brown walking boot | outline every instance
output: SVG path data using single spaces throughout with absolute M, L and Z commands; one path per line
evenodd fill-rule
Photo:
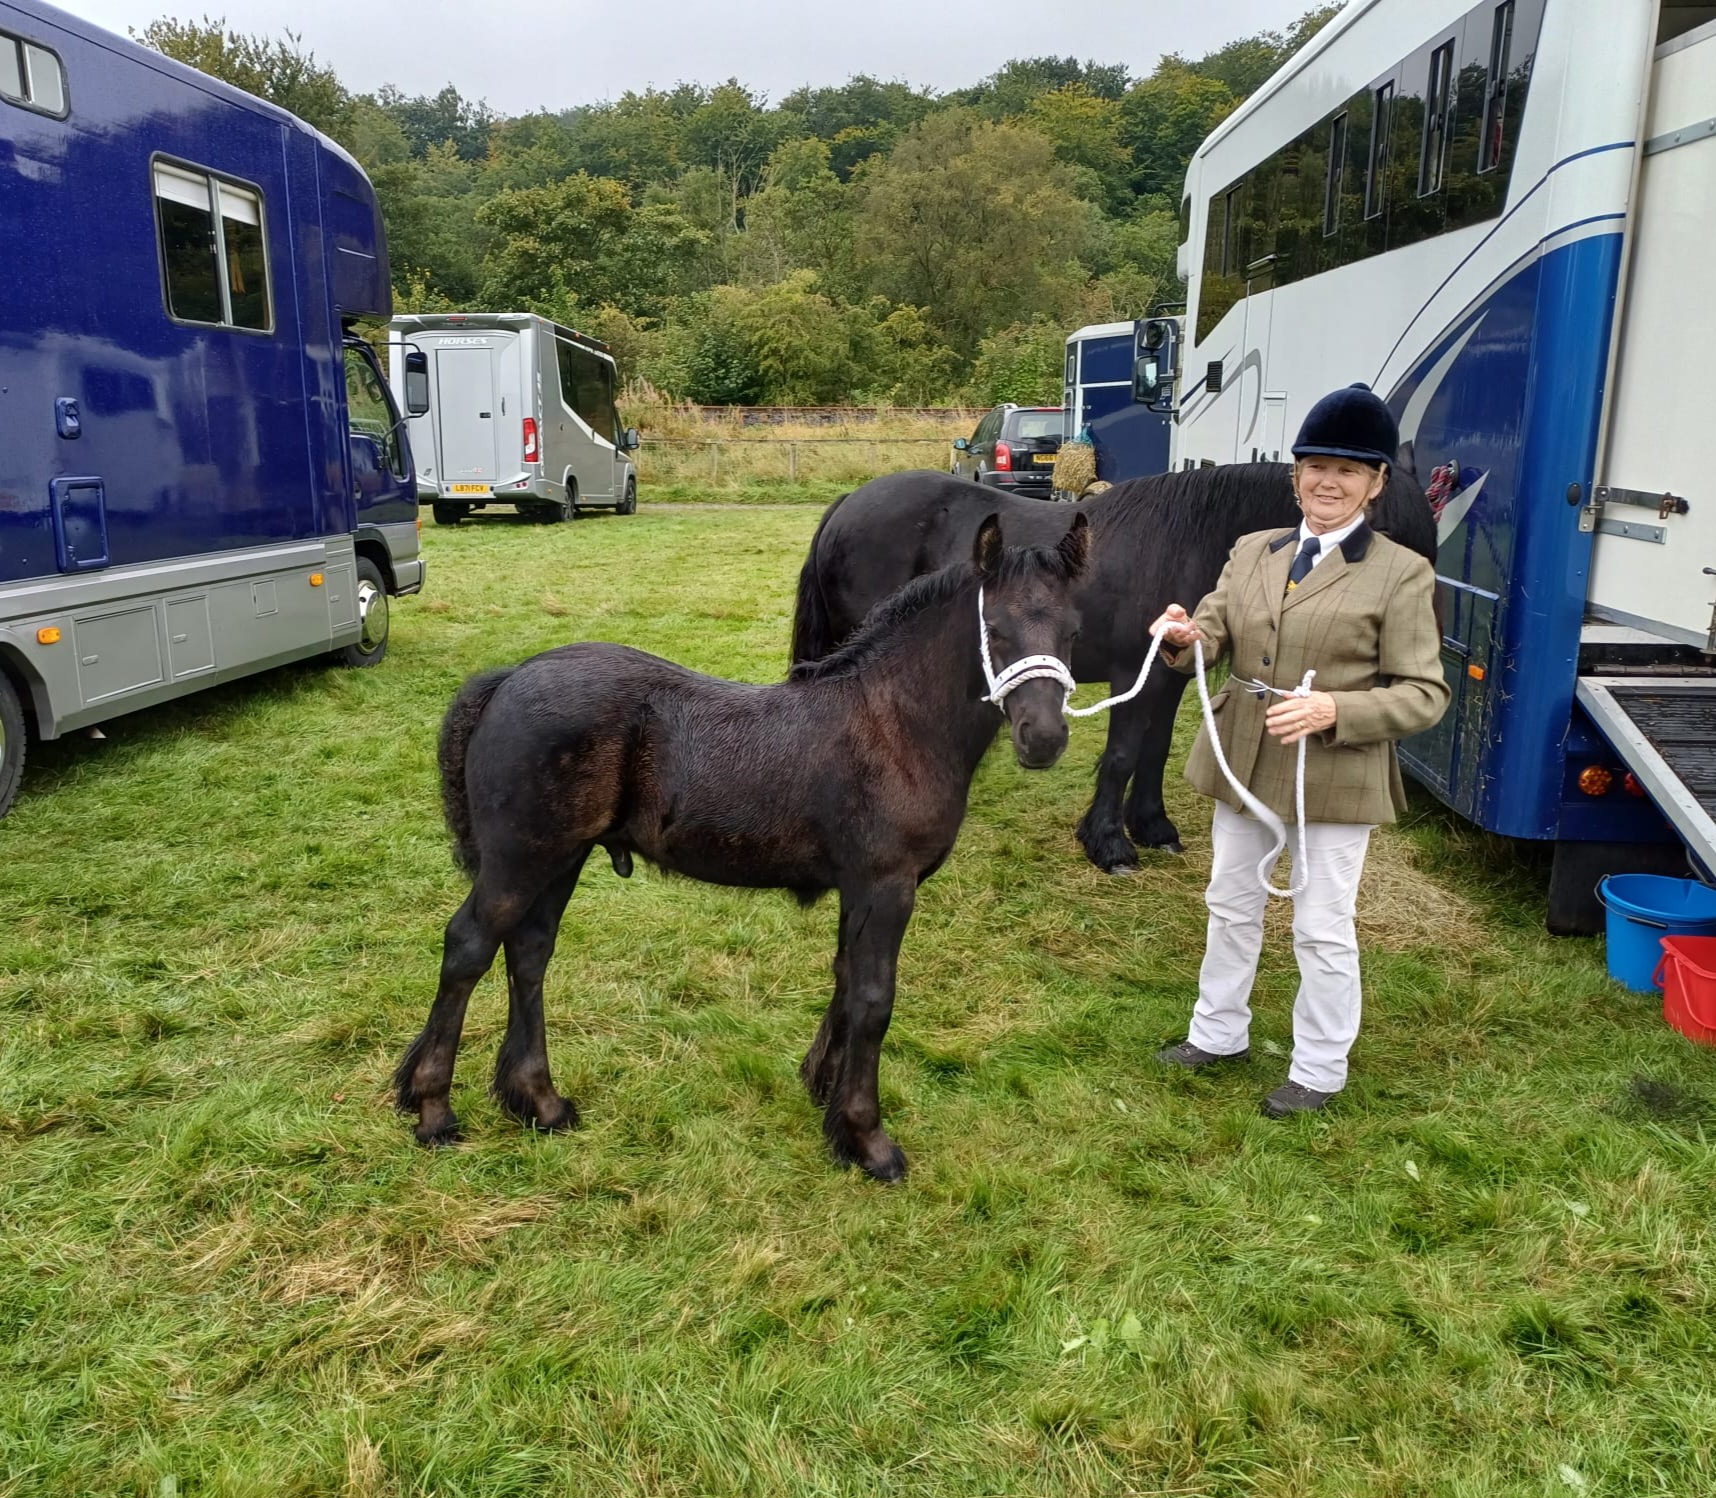
M 1262 1104 L 1262 1111 L 1267 1117 L 1279 1119 L 1297 1114 L 1321 1110 L 1337 1094 L 1318 1091 L 1297 1083 L 1290 1081 L 1267 1095 Z
M 1162 1050 L 1156 1054 L 1156 1059 L 1161 1063 L 1194 1072 L 1222 1062 L 1241 1062 L 1249 1059 L 1249 1048 L 1223 1055 L 1206 1052 L 1195 1046 L 1188 1040 Z

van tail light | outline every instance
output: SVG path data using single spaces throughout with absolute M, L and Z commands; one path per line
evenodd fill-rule
M 540 458 L 537 423 L 534 418 L 526 417 L 523 421 L 523 456 L 525 462 L 536 462 Z
M 1012 456 L 1009 444 L 1003 441 L 997 441 L 994 452 L 994 468 L 999 471 L 1012 471 Z

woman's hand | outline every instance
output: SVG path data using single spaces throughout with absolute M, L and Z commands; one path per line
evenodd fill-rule
M 1314 690 L 1308 697 L 1285 697 L 1266 710 L 1266 725 L 1270 734 L 1280 739 L 1284 745 L 1292 745 L 1314 733 L 1327 729 L 1336 722 L 1337 706 L 1332 694 Z
M 1165 645 L 1180 649 L 1203 637 L 1183 607 L 1172 603 L 1150 627 L 1150 634 L 1161 636 Z

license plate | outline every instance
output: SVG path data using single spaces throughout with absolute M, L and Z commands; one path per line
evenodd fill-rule
M 1040 453 L 1033 453 L 1029 455 L 1029 462 L 1034 466 L 1040 466 L 1047 464 L 1052 466 L 1053 460 L 1052 455 Z
M 487 495 L 490 491 L 489 486 L 485 484 L 463 483 L 455 483 L 450 485 L 450 492 L 456 495 Z

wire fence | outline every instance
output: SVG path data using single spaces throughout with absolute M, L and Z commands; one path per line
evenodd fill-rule
M 822 482 L 860 483 L 883 474 L 910 468 L 947 468 L 952 443 L 945 437 L 796 437 L 788 439 L 766 437 L 680 438 L 651 438 L 647 435 L 638 453 L 640 484 L 698 484 L 717 487 L 763 482 Z
M 679 408 L 705 422 L 723 422 L 732 426 L 760 427 L 779 426 L 864 426 L 873 422 L 889 424 L 903 420 L 926 420 L 930 422 L 951 422 L 956 426 L 967 426 L 983 415 L 987 407 L 965 407 L 961 405 L 892 405 L 888 407 L 869 407 L 865 405 L 693 405 Z

